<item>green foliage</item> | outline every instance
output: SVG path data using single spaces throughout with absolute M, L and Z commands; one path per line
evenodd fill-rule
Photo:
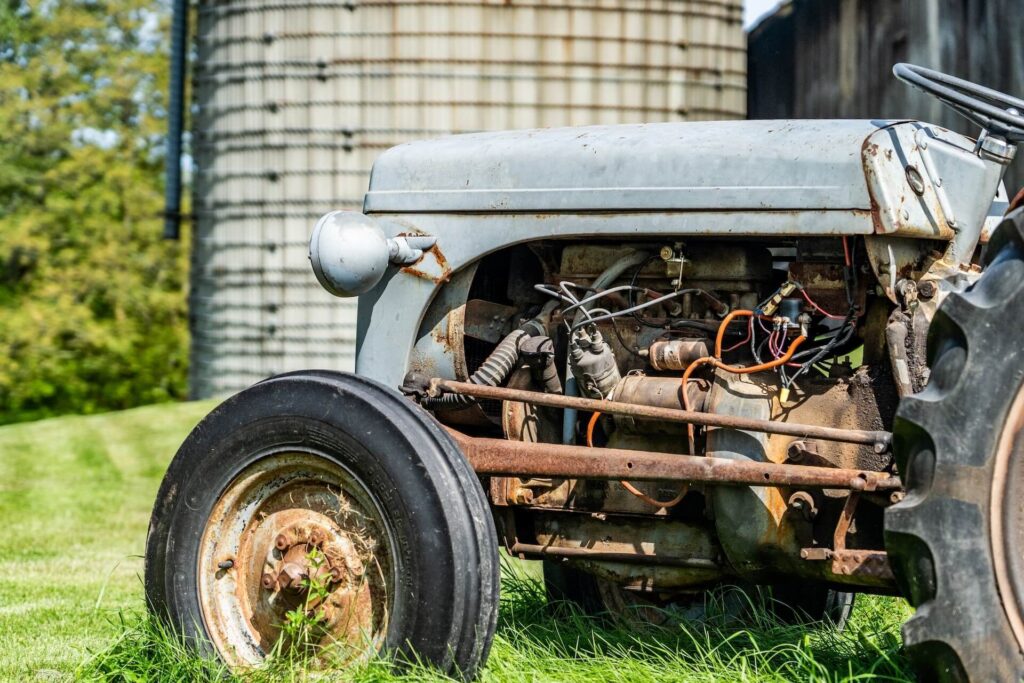
M 163 133 L 166 127 L 167 5 L 139 0 L 0 0 L 0 423 L 70 412 L 94 412 L 180 398 L 185 394 L 187 353 L 186 264 L 187 244 L 161 240 Z
M 800 680 L 824 683 L 914 680 L 902 654 L 898 625 L 908 615 L 905 603 L 896 599 L 862 595 L 847 630 L 840 632 L 828 626 L 797 626 L 780 623 L 767 611 L 755 614 L 746 628 L 714 621 L 690 626 L 631 628 L 609 625 L 609 621 L 584 615 L 569 604 L 557 618 L 546 607 L 542 582 L 529 576 L 521 563 L 510 561 L 503 577 L 498 629 L 488 663 L 480 675 L 480 683 L 624 681 L 654 683 L 781 683 Z M 341 680 L 365 683 L 440 683 L 453 680 L 420 663 L 410 662 L 402 675 L 396 675 L 389 661 L 378 657 L 341 670 L 322 670 L 294 660 L 275 662 L 240 676 L 227 673 L 221 664 L 199 656 L 155 618 L 136 612 L 120 618 L 121 637 L 110 647 L 96 653 L 76 669 L 76 679 L 102 682 L 184 680 L 239 683 L 306 683 Z
M 388 661 L 376 658 L 342 672 L 293 665 L 285 658 L 244 676 L 227 676 L 222 665 L 200 658 L 159 621 L 146 616 L 141 579 L 146 530 L 154 496 L 172 453 L 187 433 L 214 406 L 213 402 L 167 404 L 85 417 L 74 416 L 0 427 L 0 516 L 5 526 L 0 538 L 0 681 L 68 680 L 240 683 L 289 683 L 293 681 L 429 682 L 451 681 L 420 665 L 401 678 L 393 676 Z M 711 621 L 691 626 L 637 629 L 611 625 L 575 612 L 556 618 L 546 607 L 538 563 L 508 562 L 504 573 L 497 634 L 481 683 L 616 681 L 622 683 L 703 681 L 911 681 L 898 628 L 911 612 L 902 599 L 859 595 L 849 627 L 841 633 L 829 627 L 809 628 L 777 623 L 768 612 L 741 626 Z
M 324 633 L 324 625 L 327 618 L 323 605 L 330 595 L 330 574 L 319 570 L 326 565 L 326 558 L 320 549 L 312 548 L 306 556 L 309 567 L 307 578 L 301 580 L 306 592 L 302 604 L 287 613 L 285 621 L 282 625 L 283 638 L 278 641 L 274 655 L 279 657 L 283 654 L 280 650 L 286 642 L 290 645 L 291 654 L 297 654 L 299 658 L 310 657 L 315 655 Z

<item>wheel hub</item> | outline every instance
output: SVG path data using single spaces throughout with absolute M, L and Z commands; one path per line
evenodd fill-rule
M 378 507 L 362 485 L 340 467 L 311 455 L 287 454 L 260 461 L 239 475 L 221 497 L 207 526 L 200 555 L 200 598 L 209 633 L 220 654 L 232 665 L 254 666 L 276 648 L 298 646 L 287 626 L 299 620 L 304 624 L 302 647 L 307 648 L 311 640 L 318 659 L 348 661 L 376 650 L 385 633 L 392 591 L 392 544 Z
M 352 539 L 323 515 L 307 510 L 290 510 L 267 518 L 271 535 L 282 524 L 286 525 L 275 536 L 273 546 L 266 555 L 265 570 L 260 579 L 261 588 L 265 591 L 267 604 L 274 606 L 277 613 L 302 607 L 310 617 L 317 617 L 329 629 L 343 626 L 345 632 L 353 631 L 354 635 L 367 624 L 371 610 L 369 585 L 362 582 L 365 570 Z M 328 592 L 326 599 L 310 594 L 312 586 L 319 586 Z
M 278 514 L 271 524 L 272 528 L 292 518 L 298 518 L 283 528 L 274 538 L 274 549 L 267 554 L 266 570 L 261 579 L 262 588 L 274 592 L 288 590 L 294 592 L 306 592 L 310 581 L 336 586 L 344 580 L 358 580 L 365 570 L 352 542 L 335 524 L 310 511 L 295 510 Z

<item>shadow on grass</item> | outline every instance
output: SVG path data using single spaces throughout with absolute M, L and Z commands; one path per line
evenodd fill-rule
M 498 675 L 501 669 L 522 667 L 536 678 L 551 680 L 599 680 L 607 673 L 607 680 L 866 681 L 913 681 L 906 659 L 902 656 L 899 626 L 910 612 L 902 600 L 862 595 L 847 628 L 841 632 L 828 625 L 794 625 L 781 622 L 762 604 L 751 605 L 742 625 L 725 607 L 725 595 L 711 595 L 707 618 L 700 623 L 659 626 L 616 625 L 605 618 L 584 615 L 572 605 L 560 606 L 557 618 L 546 605 L 541 581 L 505 572 L 497 638 L 488 673 Z M 515 680 L 511 675 L 498 678 Z
M 766 609 L 755 609 L 743 627 L 711 608 L 711 617 L 698 624 L 657 627 L 616 626 L 603 619 L 585 615 L 568 605 L 556 617 L 545 602 L 543 583 L 507 567 L 504 572 L 497 633 L 487 666 L 480 677 L 483 681 L 895 681 L 913 680 L 900 650 L 899 625 L 908 613 L 904 603 L 895 599 L 868 597 L 860 600 L 845 632 L 826 626 L 797 626 L 780 623 Z M 109 648 L 92 656 L 76 673 L 76 679 L 99 681 L 317 681 L 321 680 L 386 681 L 436 681 L 449 680 L 422 664 L 409 665 L 401 676 L 394 675 L 390 662 L 379 659 L 342 672 L 311 669 L 293 661 L 277 661 L 240 679 L 229 674 L 221 665 L 199 658 L 160 622 L 142 614 L 121 615 L 121 636 Z

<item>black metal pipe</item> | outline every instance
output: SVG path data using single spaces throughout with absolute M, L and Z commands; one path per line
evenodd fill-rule
M 187 58 L 189 5 L 187 0 L 173 0 L 171 31 L 171 68 L 169 89 L 168 128 L 165 163 L 166 173 L 164 220 L 164 239 L 179 239 L 180 235 L 182 186 L 181 173 L 181 159 L 185 98 L 185 78 Z

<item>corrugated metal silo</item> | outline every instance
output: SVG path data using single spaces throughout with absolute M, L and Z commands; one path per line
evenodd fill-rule
M 197 56 L 194 69 L 194 235 L 191 300 L 192 325 L 191 392 L 197 398 L 237 390 L 274 373 L 306 367 L 349 369 L 353 366 L 355 302 L 336 299 L 319 288 L 308 266 L 305 245 L 316 217 L 332 209 L 359 207 L 374 157 L 386 148 L 411 139 L 477 130 L 671 120 L 734 119 L 745 118 L 746 59 L 740 0 L 368 0 L 340 2 L 313 0 L 201 0 L 198 7 Z

